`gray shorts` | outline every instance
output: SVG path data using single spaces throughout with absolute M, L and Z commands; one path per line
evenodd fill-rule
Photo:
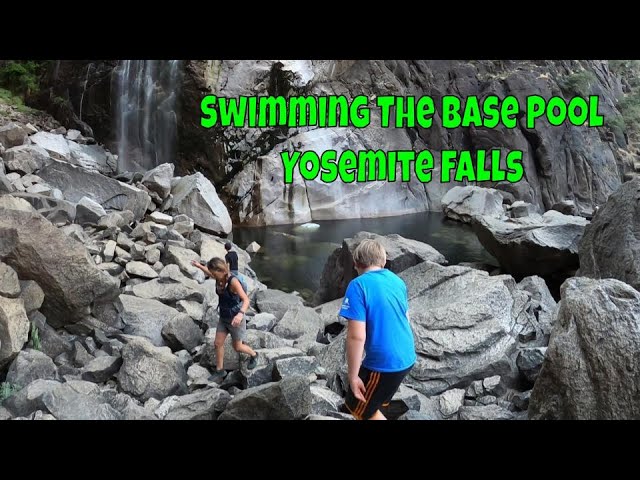
M 246 327 L 246 318 L 243 317 L 242 321 L 238 327 L 233 327 L 231 324 L 231 320 L 228 321 L 220 319 L 217 325 L 216 333 L 222 332 L 231 334 L 232 340 L 235 341 L 243 341 L 245 337 Z

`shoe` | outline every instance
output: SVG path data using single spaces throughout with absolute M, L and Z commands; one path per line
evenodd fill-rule
M 214 382 L 219 383 L 227 376 L 227 372 L 223 369 L 221 370 L 215 370 L 215 371 L 208 379 L 209 382 Z
M 256 355 L 253 357 L 251 357 L 247 365 L 247 369 L 249 369 L 250 370 L 255 368 L 257 364 L 258 357 L 258 353 L 256 351 Z

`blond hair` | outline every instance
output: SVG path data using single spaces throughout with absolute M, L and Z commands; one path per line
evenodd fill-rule
M 373 266 L 378 266 L 384 268 L 386 261 L 386 253 L 384 247 L 377 241 L 373 239 L 365 239 L 356 247 L 353 253 L 353 259 L 355 263 L 366 268 Z

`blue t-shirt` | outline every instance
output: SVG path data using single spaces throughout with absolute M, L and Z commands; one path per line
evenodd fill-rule
M 374 371 L 385 372 L 398 372 L 410 367 L 416 362 L 416 355 L 413 334 L 407 317 L 408 303 L 407 289 L 405 284 L 397 275 L 386 269 L 368 271 L 352 280 L 348 285 L 339 315 L 350 320 L 366 322 L 365 358 L 362 366 Z

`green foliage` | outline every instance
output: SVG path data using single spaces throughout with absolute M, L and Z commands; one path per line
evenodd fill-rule
M 15 107 L 18 111 L 23 112 L 29 112 L 33 110 L 29 107 L 25 106 L 23 100 L 20 96 L 14 94 L 10 91 L 4 88 L 0 88 L 0 103 L 6 104 Z
M 39 335 L 39 330 L 35 323 L 31 322 L 30 338 L 32 346 L 35 350 L 41 350 L 41 341 Z
M 14 93 L 23 97 L 37 93 L 39 89 L 39 76 L 46 62 L 28 61 L 8 61 L 4 66 L 0 68 L 0 86 L 8 89 Z
M 640 131 L 640 89 L 634 90 L 628 94 L 619 101 L 617 106 L 622 115 L 626 128 L 634 132 Z
M 6 382 L 4 382 L 0 384 L 0 403 L 1 403 L 9 397 L 20 390 L 20 387 L 16 385 Z
M 591 91 L 591 86 L 596 80 L 595 74 L 590 71 L 584 70 L 566 76 L 559 80 L 559 86 L 565 91 L 580 96 L 585 97 L 589 95 Z
M 640 60 L 609 60 L 609 66 L 611 71 L 625 80 L 631 88 L 634 88 L 640 86 Z

